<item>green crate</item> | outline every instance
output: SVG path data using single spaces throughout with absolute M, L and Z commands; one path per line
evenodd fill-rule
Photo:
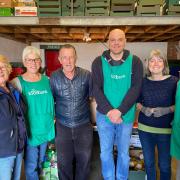
M 112 5 L 111 6 L 111 11 L 117 11 L 115 12 L 120 11 L 120 12 L 127 11 L 134 11 L 135 6 L 133 5 L 135 4 L 126 5 L 128 4 L 117 4 L 119 5 L 114 4 Z
M 172 5 L 168 7 L 168 11 L 175 12 L 180 12 L 180 5 Z
M 43 17 L 48 17 L 61 16 L 61 9 L 59 8 L 38 8 L 38 16 Z
M 111 4 L 117 3 L 120 4 L 135 4 L 135 0 L 111 0 Z
M 75 8 L 79 7 L 79 6 L 84 8 L 85 4 L 85 0 L 77 0 L 73 2 L 73 7 Z M 71 0 L 62 0 L 62 7 L 70 6 L 71 8 Z
M 109 16 L 109 9 L 107 8 L 86 8 L 85 11 L 85 16 Z
M 180 0 L 169 0 L 167 3 L 170 5 L 178 5 L 179 4 L 180 6 Z
M 137 16 L 147 16 L 145 15 L 149 16 L 153 15 L 152 16 L 156 15 L 154 16 L 158 16 L 162 15 L 161 8 L 160 10 L 161 6 L 160 5 L 156 5 L 146 6 L 138 5 L 137 8 Z
M 61 5 L 61 0 L 36 0 L 37 6 L 41 5 L 46 6 L 57 5 Z
M 79 11 L 73 11 L 73 16 L 84 16 L 85 14 L 83 10 L 83 12 Z M 62 16 L 71 16 L 71 12 L 69 11 L 62 11 Z
M 12 16 L 13 12 L 12 8 L 0 8 L 0 16 Z
M 96 2 L 87 0 L 86 3 L 86 7 L 109 7 L 110 5 L 110 1 L 109 0 L 105 1 L 94 1 Z
M 168 11 L 168 15 L 175 16 L 180 16 L 180 12 L 174 12 Z
M 62 16 L 72 16 L 70 15 L 77 16 L 84 16 L 85 6 L 85 0 L 77 0 L 72 3 L 74 4 L 71 4 L 71 0 L 62 0 Z M 73 14 L 71 11 L 71 5 L 73 8 Z
M 134 15 L 134 11 L 131 11 L 125 12 L 126 11 L 122 12 L 118 12 L 110 11 L 110 16 L 133 16 Z
M 139 5 L 163 5 L 164 4 L 164 0 L 140 0 L 139 3 Z
M 105 2 L 106 4 L 107 1 L 111 1 L 109 0 L 86 0 L 87 3 L 87 1 L 90 2 Z
M 36 0 L 37 4 L 37 6 L 38 16 L 43 17 L 50 17 L 61 16 L 61 0 Z

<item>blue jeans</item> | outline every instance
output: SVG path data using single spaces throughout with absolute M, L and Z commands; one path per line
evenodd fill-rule
M 21 172 L 21 167 L 23 155 L 23 153 L 20 153 L 15 156 L 6 157 L 4 158 L 0 158 L 0 180 L 20 180 Z
M 58 166 L 58 175 L 60 180 L 87 180 L 90 172 L 90 163 L 92 150 L 93 136 L 93 131 L 92 127 L 90 123 L 86 123 L 79 126 L 70 128 L 63 125 L 58 122 L 56 122 L 56 132 L 57 130 L 56 139 L 57 156 Z M 75 168 L 75 172 L 73 172 L 74 167 L 73 166 L 73 162 L 74 158 L 76 164 Z
M 47 145 L 47 142 L 37 146 L 31 146 L 27 144 L 27 145 L 25 153 L 25 170 L 26 180 L 39 180 L 39 175 L 41 171 L 42 167 L 42 163 L 44 162 Z
M 156 176 L 155 157 L 155 148 L 157 145 L 158 155 L 158 164 L 160 171 L 160 180 L 170 180 L 171 178 L 171 165 L 170 146 L 170 136 L 172 135 L 166 134 L 160 134 L 150 133 L 139 130 L 139 135 L 143 150 L 144 159 L 145 163 L 145 167 L 147 176 L 147 180 L 157 180 Z
M 100 142 L 101 154 L 100 154 L 102 166 L 102 173 L 104 180 L 126 180 L 128 179 L 129 167 L 129 159 L 130 161 L 129 154 L 129 146 L 133 123 L 129 123 L 127 124 L 123 123 L 119 124 L 114 124 L 110 122 L 107 122 L 106 117 L 105 115 L 98 112 L 96 114 L 96 121 Z M 117 163 L 116 170 L 116 177 L 115 174 L 115 169 L 113 153 L 113 145 L 116 143 L 118 151 Z

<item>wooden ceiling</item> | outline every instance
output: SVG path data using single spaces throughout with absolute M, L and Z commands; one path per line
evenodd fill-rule
M 180 17 L 178 17 L 179 23 L 159 23 L 154 23 L 149 24 L 145 23 L 127 23 L 127 26 L 125 23 L 119 26 L 118 23 L 110 25 L 107 22 L 106 24 L 100 23 L 95 23 L 91 25 L 87 23 L 82 24 L 78 23 L 70 24 L 65 24 L 52 23 L 50 19 L 47 20 L 42 23 L 34 23 L 26 24 L 25 22 L 19 23 L 20 22 L 15 23 L 13 20 L 13 23 L 9 22 L 3 23 L 0 17 L 0 37 L 4 37 L 29 44 L 32 42 L 87 42 L 85 36 L 90 37 L 91 40 L 88 42 L 106 42 L 107 40 L 109 31 L 115 28 L 119 28 L 123 29 L 126 34 L 127 42 L 159 42 L 176 41 L 180 41 Z M 103 21 L 103 19 L 100 20 Z

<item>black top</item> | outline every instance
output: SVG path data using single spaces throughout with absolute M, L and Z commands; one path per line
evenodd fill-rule
M 143 65 L 141 61 L 137 56 L 133 55 L 132 70 L 131 82 L 131 86 L 119 107 L 120 108 L 118 108 L 123 115 L 133 106 L 137 99 L 139 95 L 142 83 L 143 75 Z M 107 114 L 107 112 L 114 108 L 112 107 L 104 94 L 103 88 L 104 84 L 104 80 L 102 66 L 101 56 L 98 56 L 94 61 L 92 64 L 92 70 L 93 90 L 93 96 L 95 97 L 97 104 L 97 109 L 100 113 Z M 119 66 L 126 60 L 130 53 L 128 50 L 124 50 L 123 56 L 121 60 L 117 61 L 113 60 L 110 55 L 110 51 L 108 50 L 103 52 L 102 56 L 105 57 L 112 66 Z
M 170 76 L 169 78 L 163 80 L 157 81 L 150 80 L 146 78 L 144 78 L 142 86 L 142 88 L 140 96 L 138 100 L 143 106 L 152 108 L 161 107 L 168 107 L 175 104 L 175 98 L 177 83 L 178 79 L 174 76 Z M 171 122 L 173 118 L 173 113 L 171 113 L 164 115 L 160 117 L 154 117 L 152 114 L 150 117 L 144 116 L 146 115 L 141 112 L 140 111 L 139 118 L 139 122 L 147 126 L 161 128 L 170 128 L 171 126 Z

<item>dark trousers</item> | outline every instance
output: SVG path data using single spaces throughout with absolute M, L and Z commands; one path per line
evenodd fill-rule
M 170 146 L 170 136 L 172 135 L 166 134 L 160 134 L 150 133 L 142 131 L 139 130 L 139 135 L 143 150 L 144 159 L 145 163 L 145 167 L 147 176 L 147 180 L 154 180 L 158 179 L 156 177 L 155 158 L 155 146 L 157 146 L 158 154 L 158 164 L 160 171 L 160 180 L 170 180 L 171 178 L 171 165 Z
M 93 136 L 93 132 L 91 124 L 89 123 L 84 124 L 74 128 L 69 128 L 57 122 L 56 123 L 56 145 L 57 151 L 58 171 L 58 175 L 60 180 L 87 180 L 89 175 L 90 169 L 90 164 L 92 149 Z M 73 175 L 73 161 L 75 158 L 75 175 Z

